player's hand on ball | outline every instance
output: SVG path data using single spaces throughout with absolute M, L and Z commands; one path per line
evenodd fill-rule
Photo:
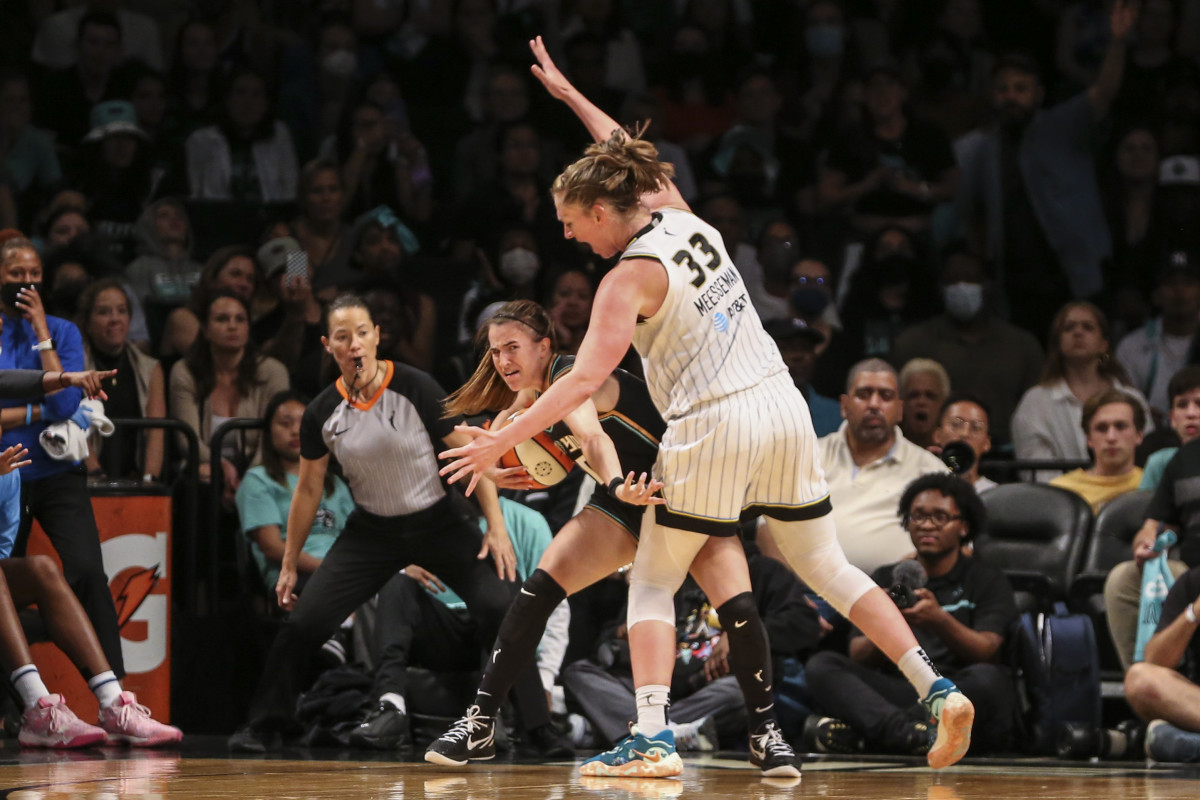
M 635 472 L 630 471 L 627 475 L 623 484 L 617 487 L 616 495 L 618 500 L 633 505 L 654 505 L 665 504 L 665 499 L 656 495 L 663 487 L 663 483 L 656 479 L 650 479 L 647 473 L 643 472 L 635 484 Z
M 464 424 L 460 424 L 443 440 L 453 448 L 439 453 L 439 458 L 451 461 L 438 472 L 442 476 L 449 476 L 447 480 L 452 484 L 469 477 L 470 481 L 465 493 L 468 497 L 472 494 L 480 478 L 498 462 L 505 448 L 496 443 L 497 435 L 485 429 Z
M 538 488 L 539 484 L 530 477 L 527 469 L 521 466 L 507 468 L 493 467 L 488 469 L 484 474 L 500 489 L 525 490 Z

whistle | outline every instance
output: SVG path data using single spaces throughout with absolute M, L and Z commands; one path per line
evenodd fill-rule
M 356 371 L 361 372 L 363 368 L 363 361 L 362 357 L 355 357 L 354 359 L 355 363 Z

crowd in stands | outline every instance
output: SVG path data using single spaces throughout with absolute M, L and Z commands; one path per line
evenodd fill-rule
M 925 648 L 975 700 L 982 721 L 1013 716 L 999 655 L 1015 612 L 1005 577 L 969 554 L 985 518 L 978 500 L 998 483 L 1030 479 L 1080 494 L 1097 513 L 1122 493 L 1156 490 L 1129 562 L 1115 568 L 1104 593 L 1133 711 L 1153 726 L 1161 752 L 1200 758 L 1200 689 L 1175 670 L 1195 625 L 1200 407 L 1200 0 L 422 0 L 410 3 L 339 0 L 30 0 L 6 4 L 0 79 L 0 368 L 117 369 L 105 383 L 108 418 L 175 418 L 198 434 L 201 483 L 218 486 L 232 536 L 243 534 L 265 595 L 273 596 L 298 472 L 303 408 L 340 374 L 324 344 L 326 307 L 345 291 L 361 294 L 380 328 L 379 358 L 424 370 L 448 393 L 466 382 L 478 358 L 474 333 L 499 302 L 534 299 L 550 312 L 561 354 L 574 354 L 587 328 L 594 288 L 613 265 L 564 237 L 548 187 L 589 141 L 588 133 L 530 76 L 528 40 L 538 35 L 583 95 L 655 144 L 689 204 L 722 235 L 752 303 L 812 410 L 840 539 L 850 561 L 890 586 L 893 566 L 916 555 L 930 582 L 907 614 Z M 92 562 L 94 525 L 78 526 L 87 477 L 154 482 L 178 477 L 182 450 L 173 435 L 150 429 L 90 437 L 82 467 L 39 453 L 38 432 L 77 413 L 71 389 L 33 402 L 3 401 L 3 446 L 24 442 L 22 538 L 36 517 L 51 536 L 113 673 L 124 674 L 107 589 Z M 771 631 L 781 677 L 810 654 L 808 687 L 830 702 L 792 730 L 818 749 L 923 752 L 928 728 L 909 713 L 913 700 L 827 605 L 771 571 L 760 613 L 796 622 Z M 539 703 L 571 716 L 576 747 L 606 746 L 624 733 L 614 714 L 632 690 L 622 652 L 623 581 L 617 576 L 577 595 L 543 641 L 542 692 L 516 696 L 518 741 L 533 754 L 565 751 Z M 479 634 L 457 597 L 426 598 L 440 578 L 417 567 L 376 598 L 367 659 L 378 671 L 362 727 L 346 741 L 387 749 L 409 741 L 404 668 L 469 669 Z M 704 749 L 733 739 L 741 711 L 715 614 L 695 587 L 680 595 L 679 742 Z M 1175 526 L 1183 549 L 1158 636 L 1133 663 L 1141 569 L 1162 526 Z M 299 567 L 302 590 L 355 506 L 345 482 L 331 469 Z M 559 487 L 504 493 L 553 535 L 590 491 L 580 469 Z M 1013 729 L 987 721 L 994 736 L 975 739 L 980 752 L 1012 748 Z M 214 443 L 212 433 L 235 417 L 264 423 Z M 776 552 L 767 532 L 747 525 L 747 548 Z M 546 543 L 518 544 L 522 577 Z M 944 611 L 967 592 L 973 612 Z M 621 366 L 639 375 L 632 350 Z

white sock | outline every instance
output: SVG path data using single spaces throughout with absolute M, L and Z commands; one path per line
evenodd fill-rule
M 896 665 L 916 690 L 919 698 L 926 698 L 934 682 L 942 677 L 921 647 L 917 646 L 904 653 Z
M 404 698 L 398 694 L 389 692 L 382 695 L 380 698 L 380 703 L 388 703 L 403 714 L 406 714 L 406 703 Z
M 636 689 L 637 723 L 638 731 L 645 736 L 650 737 L 656 736 L 668 728 L 666 716 L 666 710 L 669 703 L 669 687 L 664 685 L 646 685 Z
M 18 668 L 11 673 L 10 680 L 14 687 L 20 695 L 24 704 L 24 709 L 32 708 L 41 698 L 50 694 L 41 678 L 37 667 L 33 663 Z
M 108 708 L 115 704 L 119 699 L 122 692 L 122 687 L 114 672 L 110 670 L 92 677 L 88 682 L 89 689 L 96 695 L 100 708 Z

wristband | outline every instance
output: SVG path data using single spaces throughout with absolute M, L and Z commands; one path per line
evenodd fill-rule
M 1194 625 L 1200 622 L 1200 618 L 1198 618 L 1194 608 L 1194 603 L 1189 603 L 1185 609 L 1185 616 L 1188 622 Z
M 31 347 L 32 351 L 39 351 L 56 350 L 54 339 L 52 338 L 48 338 L 41 341 Z
M 27 426 L 31 424 L 32 418 L 32 405 L 27 404 L 26 409 L 25 420 L 24 424 Z
M 616 492 L 618 487 L 624 484 L 625 479 L 620 477 L 614 477 L 609 483 L 607 488 L 609 495 L 615 499 L 619 499 Z

